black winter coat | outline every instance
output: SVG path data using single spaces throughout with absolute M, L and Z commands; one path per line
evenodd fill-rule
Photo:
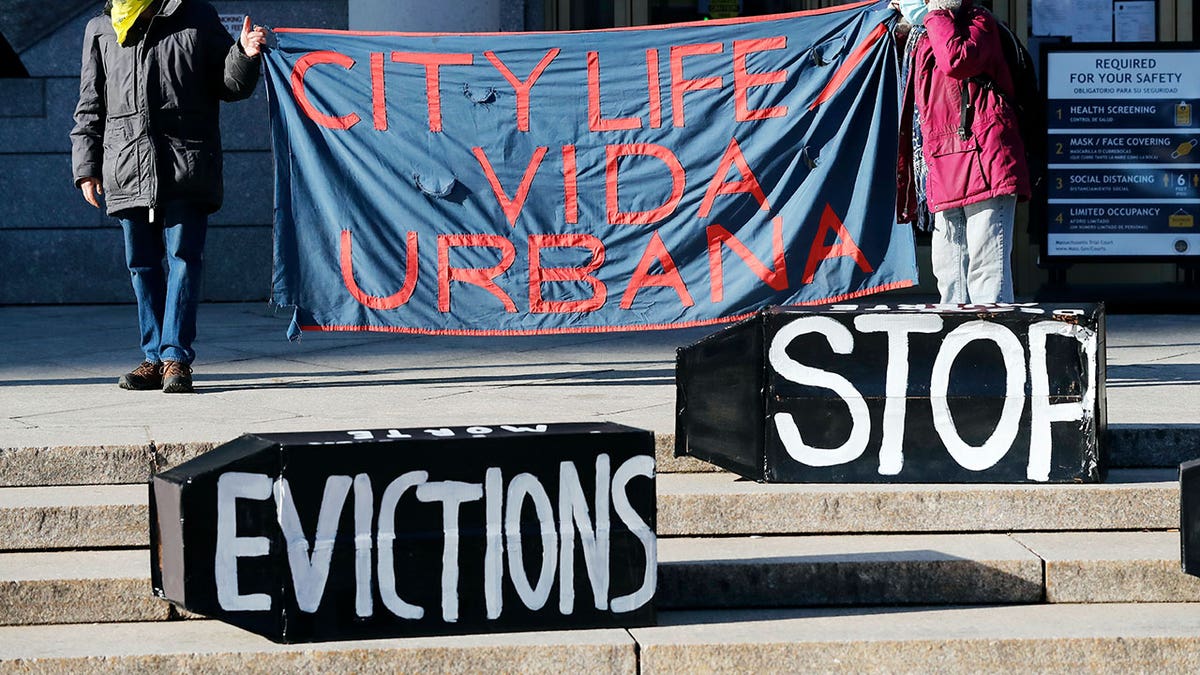
M 259 58 L 248 58 L 225 29 L 212 5 L 200 0 L 165 0 L 156 15 L 133 29 L 124 46 L 118 44 L 109 15 L 99 15 L 88 23 L 84 34 L 80 90 L 72 136 L 73 174 L 77 187 L 84 178 L 101 178 L 108 214 L 135 207 L 155 207 L 170 201 L 190 201 L 211 213 L 222 205 L 222 158 L 219 125 L 219 101 L 241 100 L 251 95 L 259 78 Z

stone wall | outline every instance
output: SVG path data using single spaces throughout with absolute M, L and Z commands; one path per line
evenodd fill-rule
M 85 23 L 100 10 L 99 2 L 20 54 L 32 77 L 28 79 L 0 79 L 0 304 L 85 303 L 133 302 L 133 297 L 124 264 L 121 235 L 117 222 L 85 203 L 72 181 L 69 138 L 77 96 L 82 34 Z M 251 100 L 223 105 L 221 121 L 225 151 L 225 207 L 210 219 L 203 299 L 229 301 L 264 300 L 269 296 L 271 277 L 271 227 L 273 200 L 272 168 L 264 86 L 260 84 Z M 347 0 L 251 0 L 240 2 L 212 2 L 220 14 L 249 13 L 256 23 L 271 26 L 300 26 L 345 29 L 348 24 Z

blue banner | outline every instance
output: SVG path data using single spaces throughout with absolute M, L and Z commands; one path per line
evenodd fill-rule
M 671 328 L 734 321 L 770 304 L 815 304 L 913 285 L 917 269 L 911 229 L 894 221 L 898 109 L 896 51 L 888 29 L 895 14 L 885 0 L 788 15 L 603 31 L 472 34 L 416 34 L 277 29 L 278 45 L 266 58 L 276 176 L 274 303 L 296 307 L 296 323 L 305 329 L 447 334 L 525 334 Z

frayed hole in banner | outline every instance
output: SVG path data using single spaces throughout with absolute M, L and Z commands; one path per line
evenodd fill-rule
M 816 45 L 812 48 L 811 56 L 814 64 L 820 67 L 826 66 L 830 64 L 840 56 L 845 51 L 847 43 L 844 37 L 832 39 L 820 44 Z
M 480 105 L 487 105 L 495 102 L 498 98 L 498 94 L 494 87 L 489 87 L 480 94 L 477 94 L 471 90 L 470 85 L 464 83 L 462 87 L 464 96 L 473 103 Z
M 415 185 L 419 189 L 426 195 L 437 198 L 444 198 L 450 195 L 453 190 L 457 180 L 454 176 L 444 177 L 423 177 L 415 172 L 412 177 Z
M 801 150 L 801 158 L 810 171 L 818 167 L 819 159 L 812 156 L 809 146 L 804 146 Z

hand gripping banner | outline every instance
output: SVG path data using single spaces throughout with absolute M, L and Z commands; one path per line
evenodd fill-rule
M 896 224 L 894 214 L 898 108 L 896 53 L 888 28 L 895 13 L 882 1 L 769 17 L 586 32 L 419 34 L 277 29 L 278 46 L 266 56 L 276 176 L 274 303 L 297 308 L 293 328 L 436 334 L 527 334 L 673 328 L 734 321 L 770 304 L 817 304 L 912 285 L 917 273 L 910 227 Z

